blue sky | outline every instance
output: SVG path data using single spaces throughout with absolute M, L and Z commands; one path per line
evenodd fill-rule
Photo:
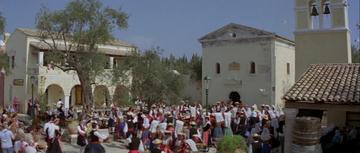
M 166 56 L 172 53 L 177 56 L 185 55 L 189 56 L 195 53 L 201 54 L 201 47 L 198 38 L 223 26 L 232 22 L 251 26 L 273 32 L 291 39 L 293 39 L 293 32 L 295 28 L 294 4 L 294 0 L 197 0 L 102 0 L 103 4 L 115 8 L 120 8 L 129 14 L 129 29 L 114 32 L 116 37 L 137 45 L 142 49 L 158 46 L 165 50 L 163 55 Z M 18 27 L 31 28 L 35 28 L 35 17 L 41 6 L 43 5 L 51 9 L 61 9 L 71 0 L 0 0 L 0 11 L 7 20 L 6 32 L 12 32 Z M 349 6 L 349 23 L 351 31 L 352 43 L 359 38 L 359 31 L 356 27 L 356 23 L 359 23 L 359 8 L 360 4 L 359 0 L 348 0 Z

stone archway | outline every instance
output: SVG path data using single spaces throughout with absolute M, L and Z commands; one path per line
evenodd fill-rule
M 96 86 L 93 93 L 94 97 L 94 104 L 97 108 L 98 107 L 104 106 L 104 103 L 107 107 L 109 104 L 110 98 L 108 88 L 106 86 L 102 85 L 97 85 L 99 86 Z
M 116 85 L 115 91 L 113 95 L 113 103 L 117 106 L 125 105 L 128 104 L 130 97 L 130 93 L 128 88 L 122 85 L 118 85 L 117 87 Z
M 45 97 L 46 102 L 50 107 L 54 107 L 59 100 L 64 101 L 64 97 L 65 97 L 63 88 L 59 85 L 55 84 L 52 84 L 47 87 L 45 92 L 46 98 Z
M 229 98 L 230 100 L 234 102 L 241 102 L 241 98 L 240 94 L 236 91 L 232 91 L 231 93 L 230 91 Z
M 83 96 L 82 89 L 81 85 L 74 85 L 76 86 L 72 87 L 70 94 L 70 100 L 69 105 L 72 106 L 82 106 L 83 104 L 84 99 Z

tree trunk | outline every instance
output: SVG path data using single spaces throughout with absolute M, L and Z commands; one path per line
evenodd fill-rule
M 84 98 L 83 104 L 83 108 L 85 112 L 86 113 L 90 112 L 93 105 L 93 96 L 91 84 L 90 78 L 86 76 L 86 75 L 81 72 L 78 71 L 77 73 L 81 84 L 82 90 L 82 95 Z

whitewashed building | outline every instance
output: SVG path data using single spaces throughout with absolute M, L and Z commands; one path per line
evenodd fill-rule
M 17 104 L 21 111 L 26 111 L 26 102 L 32 98 L 33 94 L 35 98 L 39 99 L 41 95 L 46 97 L 44 98 L 46 102 L 51 108 L 60 100 L 64 102 L 65 107 L 74 106 L 81 106 L 83 99 L 79 80 L 75 72 L 64 72 L 56 68 L 51 68 L 45 59 L 47 55 L 47 50 L 46 45 L 42 44 L 40 40 L 38 31 L 33 29 L 24 29 L 18 28 L 11 34 L 6 43 L 6 49 L 10 59 L 10 66 L 11 72 L 5 77 L 5 106 L 10 105 Z M 126 85 L 115 85 L 111 83 L 109 78 L 97 78 L 96 82 L 92 85 L 94 96 L 94 102 L 96 106 L 102 106 L 104 103 L 108 105 L 113 100 L 122 99 L 120 97 L 130 93 L 126 89 Z M 108 67 L 105 69 L 110 69 L 121 62 L 132 51 L 136 50 L 136 47 L 124 41 L 117 40 L 107 44 L 97 46 L 99 47 L 99 52 L 104 52 L 108 57 Z
M 289 89 L 294 82 L 295 54 L 295 46 L 294 42 L 286 38 L 280 36 L 274 33 L 238 24 L 231 23 L 219 29 L 206 35 L 199 39 L 203 49 L 202 51 L 203 61 L 202 67 L 203 71 L 203 77 L 207 76 L 211 78 L 209 85 L 209 105 L 220 100 L 228 100 L 230 92 L 239 93 L 242 101 L 248 104 L 274 104 L 283 106 L 283 102 L 281 98 L 285 92 Z M 205 92 L 203 89 L 202 98 L 203 103 L 205 103 Z M 205 89 L 205 82 L 202 88 Z

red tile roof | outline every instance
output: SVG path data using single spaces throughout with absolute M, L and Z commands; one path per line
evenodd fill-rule
M 312 64 L 307 70 L 293 86 L 289 90 L 284 96 L 283 99 L 290 102 L 320 103 L 341 104 L 355 104 L 360 105 L 360 64 Z

